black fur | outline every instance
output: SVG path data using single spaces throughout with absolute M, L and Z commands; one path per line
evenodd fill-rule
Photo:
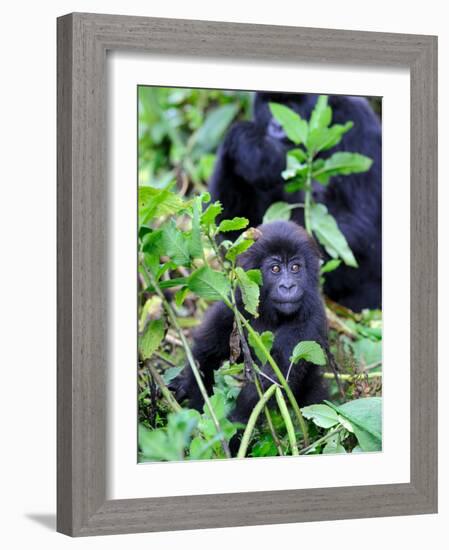
M 333 123 L 344 123 L 351 120 L 355 126 L 344 135 L 339 145 L 321 155 L 323 159 L 337 151 L 361 152 L 374 160 L 369 172 L 333 177 L 326 188 L 314 182 L 314 192 L 316 200 L 325 204 L 344 234 L 359 264 L 358 270 L 342 265 L 334 272 L 327 274 L 324 292 L 332 299 L 356 311 L 366 308 L 381 308 L 381 256 L 382 252 L 381 231 L 381 128 L 379 120 L 366 99 L 352 96 L 329 96 L 329 103 L 333 110 Z M 285 155 L 292 144 L 277 135 L 268 106 L 269 102 L 284 103 L 308 120 L 318 96 L 313 94 L 256 93 L 253 121 L 237 122 L 230 128 L 218 152 L 216 166 L 210 182 L 212 201 L 219 200 L 223 206 L 222 219 L 243 216 L 248 217 L 252 226 L 260 225 L 264 212 L 275 201 L 302 202 L 301 193 L 285 193 L 281 173 L 285 166 Z M 303 209 L 297 209 L 292 216 L 295 221 L 303 225 Z
M 260 301 L 259 317 L 251 321 L 252 327 L 260 333 L 270 330 L 275 336 L 272 352 L 273 357 L 286 377 L 290 362 L 290 356 L 295 345 L 304 340 L 315 340 L 327 350 L 327 321 L 318 285 L 319 269 L 319 251 L 314 242 L 303 229 L 292 222 L 275 222 L 258 227 L 263 234 L 250 249 L 241 255 L 239 264 L 245 269 L 261 269 L 263 278 Z M 233 313 L 224 303 L 218 302 L 209 308 L 201 325 L 194 335 L 193 353 L 203 375 L 206 388 L 211 394 L 214 378 L 214 370 L 230 357 L 230 337 L 233 327 Z M 302 361 L 291 369 L 289 384 L 300 406 L 321 401 L 328 396 L 319 367 Z M 187 366 L 172 386 L 178 399 L 189 398 L 191 407 L 201 410 L 203 401 L 191 369 Z M 231 416 L 232 420 L 245 423 L 259 398 L 254 383 L 247 383 L 238 396 L 235 409 Z M 266 364 L 262 369 L 270 378 L 276 378 L 270 366 Z M 279 273 L 272 273 L 274 261 L 279 268 Z M 300 265 L 298 272 L 293 272 L 293 265 Z M 267 379 L 261 378 L 265 387 L 270 383 Z M 239 308 L 244 311 L 239 300 Z

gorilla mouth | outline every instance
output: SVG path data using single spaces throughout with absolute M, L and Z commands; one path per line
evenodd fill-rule
M 274 301 L 274 308 L 278 310 L 280 312 L 286 314 L 291 314 L 297 311 L 299 308 L 301 304 L 301 300 L 300 298 L 296 300 L 280 301 Z

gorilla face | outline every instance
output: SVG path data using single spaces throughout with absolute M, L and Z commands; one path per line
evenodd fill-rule
M 270 316 L 274 313 L 283 316 L 292 316 L 299 313 L 308 297 L 317 295 L 319 264 L 320 254 L 315 243 L 303 228 L 292 222 L 276 221 L 258 227 L 261 235 L 253 246 L 240 256 L 239 263 L 244 269 L 261 269 L 263 282 L 261 292 L 261 315 Z
M 304 259 L 298 255 L 291 257 L 278 255 L 274 255 L 267 258 L 262 264 L 261 269 L 263 275 L 265 300 L 269 301 L 278 313 L 285 315 L 291 315 L 297 312 L 300 307 L 305 288 L 307 282 L 307 278 Z

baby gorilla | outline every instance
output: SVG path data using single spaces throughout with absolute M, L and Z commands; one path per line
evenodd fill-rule
M 328 346 L 326 317 L 318 285 L 320 253 L 315 243 L 302 228 L 292 222 L 276 221 L 259 227 L 261 235 L 251 248 L 239 257 L 239 265 L 245 270 L 260 269 L 263 277 L 258 318 L 250 320 L 252 326 L 257 332 L 271 331 L 275 335 L 271 354 L 286 377 L 288 372 L 292 350 L 301 341 L 316 341 L 326 350 Z M 217 302 L 207 310 L 204 321 L 194 335 L 193 353 L 203 375 L 207 391 L 211 394 L 214 381 L 214 370 L 219 368 L 224 361 L 230 358 L 230 337 L 233 329 L 234 317 L 232 312 L 223 302 Z M 292 367 L 288 382 L 300 406 L 319 402 L 328 397 L 319 366 L 301 361 Z M 186 367 L 172 386 L 179 400 L 189 397 L 190 407 L 202 410 L 203 400 L 190 367 Z M 230 420 L 246 423 L 259 397 L 254 383 L 246 383 L 238 397 Z M 261 370 L 272 379 L 277 379 L 268 363 Z M 246 315 L 240 296 L 236 296 L 240 311 Z M 271 383 L 265 377 L 261 377 L 262 386 L 266 387 Z

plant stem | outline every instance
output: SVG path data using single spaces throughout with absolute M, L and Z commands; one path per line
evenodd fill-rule
M 271 385 L 268 389 L 263 395 L 254 408 L 250 416 L 241 441 L 237 456 L 237 458 L 244 458 L 246 455 L 247 449 L 258 418 L 262 410 L 266 404 L 272 396 L 276 389 L 277 385 Z
M 292 455 L 297 456 L 299 454 L 295 432 L 293 424 L 282 392 L 279 387 L 276 387 L 276 391 L 275 394 L 279 409 L 284 420 L 292 451 Z
M 332 430 L 306 448 L 304 448 L 298 453 L 301 455 L 305 454 L 317 446 L 321 444 L 329 439 L 334 435 L 338 433 L 344 429 L 344 426 L 341 425 L 336 428 Z
M 267 360 L 277 377 L 284 390 L 285 391 L 295 413 L 304 436 L 304 445 L 308 446 L 308 432 L 306 423 L 303 417 L 296 400 L 282 372 L 263 343 L 259 335 L 251 326 L 247 319 L 238 311 L 238 316 L 239 316 L 243 325 L 251 335 L 257 342 L 260 347 L 264 350 Z
M 220 439 L 223 450 L 229 459 L 231 456 L 229 446 L 223 435 L 219 422 L 211 405 L 207 391 L 205 387 L 188 342 L 184 334 L 177 321 L 175 313 L 170 304 L 166 299 L 155 278 L 151 272 L 146 270 L 145 266 L 143 266 L 145 274 L 155 291 L 161 299 L 168 316 L 172 325 L 175 329 L 181 341 L 185 351 L 187 359 L 205 403 L 210 412 L 211 417 Z
M 311 201 L 312 187 L 312 176 L 311 178 L 312 170 L 312 165 L 313 159 L 310 155 L 307 161 L 308 167 L 305 187 L 304 200 L 304 218 L 305 228 L 308 234 L 312 235 L 311 219 L 310 214 Z
M 350 374 L 340 374 L 338 375 L 341 380 L 348 381 L 352 381 L 353 379 L 366 377 L 369 379 L 376 378 L 380 378 L 382 377 L 382 373 L 366 373 L 360 372 L 362 373 Z M 325 373 L 323 374 L 324 378 L 330 379 L 334 378 L 334 374 L 332 373 Z
M 163 355 L 160 353 L 156 351 L 152 354 L 156 357 L 167 364 L 168 366 L 172 368 L 177 366 L 176 364 L 168 359 Z
M 275 430 L 274 426 L 269 409 L 268 410 L 268 405 L 265 405 L 264 410 L 265 415 L 268 425 L 279 455 L 282 456 L 284 455 L 281 443 L 279 438 Z M 255 378 L 255 384 L 260 400 L 263 396 L 262 386 L 257 374 Z
M 174 412 L 178 412 L 182 410 L 182 408 L 176 400 L 166 385 L 163 379 L 155 367 L 151 365 L 147 361 L 147 368 L 153 378 L 157 383 L 160 389 L 162 394 Z

